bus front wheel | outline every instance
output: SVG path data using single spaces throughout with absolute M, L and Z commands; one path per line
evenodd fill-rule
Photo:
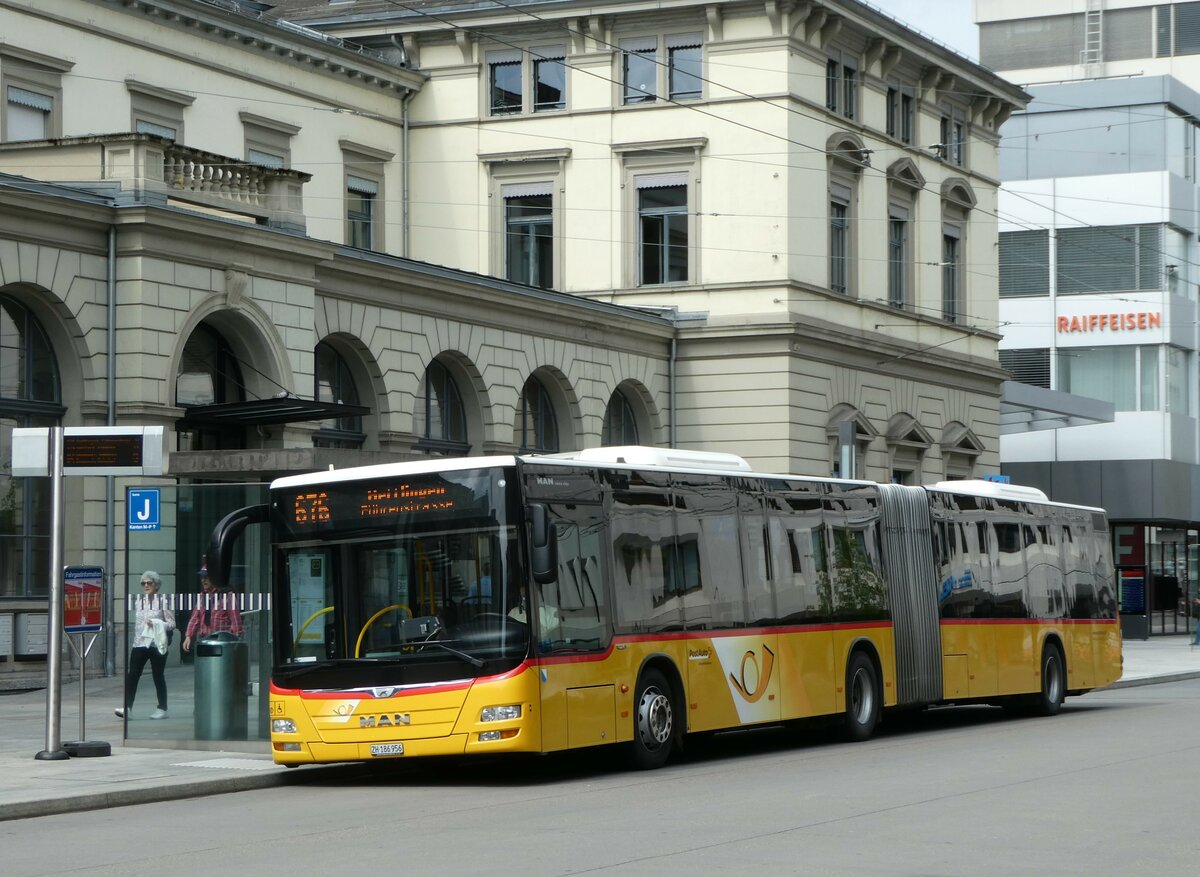
M 674 708 L 671 698 L 671 689 L 662 673 L 654 669 L 648 669 L 640 676 L 635 696 L 634 738 L 630 750 L 631 762 L 635 768 L 644 770 L 658 768 L 665 763 L 671 752 L 676 732 Z
M 853 654 L 847 667 L 845 694 L 846 699 L 845 732 L 848 739 L 855 742 L 864 741 L 871 736 L 879 720 L 881 704 L 881 695 L 878 677 L 873 663 L 865 653 L 860 651 Z

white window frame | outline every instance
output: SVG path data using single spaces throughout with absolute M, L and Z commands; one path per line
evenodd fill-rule
M 890 306 L 907 309 L 913 306 L 914 250 L 913 232 L 915 228 L 914 205 L 913 198 L 905 199 L 902 194 L 893 190 L 889 197 L 887 231 L 887 299 Z M 899 276 L 900 286 L 899 297 L 893 287 L 894 268 L 893 263 L 893 222 L 902 222 L 904 226 Z
M 853 53 L 837 49 L 829 51 L 826 67 L 826 108 L 831 112 L 850 120 L 856 120 L 861 116 L 862 100 L 862 77 L 859 70 L 858 56 Z
M 639 176 L 644 187 L 652 176 L 683 174 L 687 191 L 687 219 L 688 247 L 687 280 L 663 285 L 677 286 L 700 283 L 701 273 L 701 226 L 697 218 L 700 212 L 701 194 L 699 178 L 700 156 L 707 143 L 706 137 L 681 140 L 647 141 L 633 143 L 614 144 L 612 148 L 622 161 L 623 216 L 628 217 L 625 224 L 626 241 L 623 273 L 626 287 L 640 289 L 642 277 L 640 255 Z
M 571 153 L 570 148 L 487 154 L 478 156 L 488 173 L 489 225 L 489 274 L 501 278 L 508 278 L 507 251 L 507 198 L 521 192 L 541 191 L 548 189 L 551 195 L 552 231 L 552 289 L 564 289 L 563 229 L 565 164 Z
M 910 145 L 914 142 L 917 109 L 915 91 L 912 87 L 891 79 L 887 84 L 885 114 L 885 133 L 894 140 Z
M 949 322 L 963 323 L 965 315 L 966 285 L 964 266 L 966 241 L 965 239 L 966 221 L 954 216 L 951 210 L 943 218 L 941 239 L 940 260 L 942 269 L 941 284 L 941 317 Z M 953 264 L 945 260 L 946 240 L 955 240 L 955 258 Z M 954 285 L 952 295 L 948 295 L 947 280 L 952 277 Z M 952 303 L 954 309 L 952 315 L 947 307 L 948 300 Z
M 496 48 L 484 51 L 482 111 L 483 117 L 498 118 L 530 114 L 545 114 L 565 112 L 569 105 L 569 79 L 567 61 L 567 48 L 562 44 L 532 46 L 527 49 Z M 519 72 L 521 91 L 520 107 L 507 112 L 495 112 L 492 103 L 492 88 L 494 68 L 501 64 L 511 64 L 516 66 Z M 545 61 L 559 61 L 563 68 L 563 83 L 562 106 L 538 107 L 536 97 L 538 64 Z
M 342 191 L 347 199 L 352 194 L 371 195 L 370 240 L 368 249 L 381 252 L 386 250 L 386 169 L 395 154 L 346 140 L 339 140 L 343 156 L 343 184 Z M 351 219 L 349 215 L 349 199 L 343 205 L 343 241 L 349 246 L 351 239 Z
M 616 38 L 618 49 L 614 54 L 615 69 L 612 75 L 615 85 L 614 106 L 631 107 L 703 100 L 706 95 L 706 73 L 707 57 L 704 33 L 702 29 L 681 30 L 671 29 L 649 34 L 632 34 Z M 698 47 L 700 53 L 699 94 L 681 93 L 687 96 L 677 96 L 671 92 L 674 50 Z M 643 97 L 630 99 L 626 93 L 626 56 L 630 54 L 645 55 L 654 67 L 654 90 Z
M 239 118 L 243 126 L 245 157 L 248 163 L 271 168 L 291 168 L 291 140 L 301 130 L 299 126 L 247 112 L 239 112 Z
M 125 83 L 130 98 L 131 130 L 137 133 L 147 133 L 165 137 L 179 143 L 184 143 L 184 111 L 195 101 L 195 96 L 149 84 L 132 78 L 126 78 Z
M 968 167 L 970 128 L 966 110 L 952 104 L 944 104 L 941 109 L 939 124 L 939 138 L 941 149 L 940 159 L 948 163 L 962 168 Z
M 858 288 L 858 252 L 859 248 L 858 231 L 859 205 L 859 176 L 854 165 L 831 158 L 827 186 L 827 273 L 828 287 L 833 294 L 856 297 Z M 846 207 L 845 248 L 845 290 L 839 290 L 834 288 L 833 209 L 835 203 Z
M 49 103 L 41 106 L 44 116 L 45 139 L 62 137 L 62 76 L 73 68 L 74 64 L 51 56 L 5 44 L 0 44 L 0 93 L 4 101 L 4 112 L 0 120 L 0 142 L 10 142 L 9 87 L 44 99 Z

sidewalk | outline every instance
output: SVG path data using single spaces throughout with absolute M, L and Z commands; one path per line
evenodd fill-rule
M 237 751 L 212 751 L 146 748 L 146 741 L 123 742 L 123 724 L 113 713 L 113 706 L 120 703 L 123 679 L 118 677 L 87 680 L 86 740 L 111 743 L 112 756 L 38 762 L 34 756 L 46 746 L 46 694 L 44 690 L 0 694 L 0 821 L 247 790 L 282 785 L 299 780 L 311 781 L 315 772 L 329 773 L 363 769 L 359 766 L 325 766 L 288 769 L 273 764 L 267 743 L 235 744 Z M 1200 648 L 1192 649 L 1188 636 L 1171 636 L 1123 643 L 1125 673 L 1113 689 L 1200 677 Z M 61 711 L 62 743 L 79 740 L 78 682 L 63 685 Z

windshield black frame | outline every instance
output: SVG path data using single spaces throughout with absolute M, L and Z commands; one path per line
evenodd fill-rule
M 337 480 L 271 491 L 271 520 L 275 547 L 274 682 L 284 688 L 353 688 L 435 683 L 506 672 L 529 655 L 530 634 L 517 609 L 525 604 L 524 545 L 519 485 L 513 468 L 497 467 Z

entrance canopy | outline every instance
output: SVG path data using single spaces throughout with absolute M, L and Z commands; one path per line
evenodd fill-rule
M 321 420 L 366 415 L 370 413 L 369 407 L 330 402 L 323 402 L 287 396 L 266 399 L 193 406 L 187 407 L 182 421 L 187 425 L 198 426 L 251 426 Z
M 1009 435 L 1037 430 L 1052 429 L 1112 422 L 1114 418 L 1114 405 L 1110 403 L 1013 381 L 1007 381 L 1002 384 L 1000 406 L 1000 435 Z

